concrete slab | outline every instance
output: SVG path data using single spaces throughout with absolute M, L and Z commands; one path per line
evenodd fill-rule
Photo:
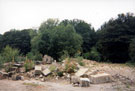
M 91 83 L 96 84 L 105 83 L 113 81 L 112 80 L 112 78 L 110 74 L 104 73 L 99 73 L 95 75 L 91 75 L 90 78 Z

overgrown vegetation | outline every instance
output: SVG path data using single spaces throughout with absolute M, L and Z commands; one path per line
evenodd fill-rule
M 25 70 L 28 71 L 34 68 L 34 62 L 31 60 L 29 60 L 27 59 L 24 64 Z
M 91 25 L 82 20 L 75 19 L 71 20 L 67 20 L 67 19 L 60 22 L 58 19 L 49 19 L 41 24 L 38 30 L 32 29 L 17 30 L 13 29 L 10 31 L 6 32 L 2 35 L 0 35 L 0 65 L 6 62 L 17 61 L 25 60 L 26 59 L 22 59 L 27 56 L 27 58 L 34 61 L 41 60 L 42 60 L 43 55 L 48 54 L 46 55 L 52 56 L 55 60 L 60 61 L 68 57 L 75 58 L 79 56 L 87 59 L 99 61 L 109 62 L 120 63 L 124 63 L 130 61 L 135 62 L 135 53 L 134 55 L 135 49 L 135 36 L 135 17 L 132 13 L 129 13 L 125 14 L 119 14 L 117 18 L 115 19 L 111 19 L 107 22 L 102 25 L 101 28 L 96 31 L 94 29 Z M 78 61 L 80 65 L 85 65 L 80 61 Z M 75 68 L 73 67 L 69 67 L 69 68 L 73 69 Z M 71 65 L 69 62 L 69 66 Z
M 16 60 L 19 55 L 19 50 L 14 48 L 9 47 L 11 46 L 6 46 L 2 51 L 2 53 L 0 55 L 0 61 L 4 63 L 7 62 L 18 61 Z

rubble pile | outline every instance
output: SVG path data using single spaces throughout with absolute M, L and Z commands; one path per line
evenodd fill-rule
M 46 78 L 50 76 L 52 76 L 56 79 L 63 78 L 70 81 L 71 84 L 76 87 L 89 87 L 91 83 L 92 84 L 97 84 L 109 82 L 112 82 L 112 76 L 110 74 L 103 72 L 102 72 L 98 70 L 93 70 L 88 67 L 84 66 L 80 66 L 77 62 L 73 61 L 67 62 L 63 61 L 63 63 L 56 63 L 56 61 L 54 61 L 54 59 L 49 56 L 45 55 L 42 61 L 36 61 L 34 66 L 31 70 L 27 71 L 26 70 L 24 66 L 24 62 L 16 63 L 8 63 L 4 64 L 5 68 L 0 71 L 0 79 L 4 79 L 21 80 L 30 79 L 34 79 L 42 81 L 46 81 Z

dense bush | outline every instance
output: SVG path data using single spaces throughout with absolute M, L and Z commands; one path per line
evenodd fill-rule
M 31 47 L 30 42 L 31 38 L 29 34 L 28 30 L 21 30 L 23 31 L 17 30 L 12 30 L 7 32 L 6 32 L 2 35 L 2 39 L 0 41 L 0 49 L 3 48 L 8 45 L 13 48 L 18 48 L 16 49 L 20 50 L 20 54 L 24 54 L 24 55 L 28 53 L 29 52 L 31 48 L 29 47 Z
M 26 60 L 24 64 L 25 70 L 28 71 L 34 68 L 34 62 L 31 60 Z
M 65 67 L 65 72 L 70 73 L 74 73 L 77 68 L 78 70 L 77 65 L 76 59 L 75 61 L 73 58 L 68 58 L 67 60 L 66 58 Z
M 135 37 L 131 42 L 130 44 L 129 51 L 130 54 L 129 54 L 132 62 L 135 62 Z
M 18 60 L 14 60 L 19 56 L 19 50 L 14 48 L 9 47 L 11 46 L 6 46 L 3 50 L 0 56 L 1 60 L 4 62 L 9 62 L 16 61 Z
M 42 54 L 38 53 L 40 52 L 32 53 L 34 52 L 30 52 L 26 55 L 28 59 L 35 61 L 41 61 L 42 59 Z

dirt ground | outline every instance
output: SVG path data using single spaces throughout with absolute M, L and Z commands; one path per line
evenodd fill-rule
M 4 80 L 0 80 L 0 91 L 118 91 L 118 90 L 113 88 L 112 85 L 114 83 L 99 84 L 95 85 L 91 85 L 91 86 L 86 88 L 82 87 L 74 87 L 70 84 L 68 84 L 68 83 L 64 81 L 54 82 L 42 82 L 34 80 L 26 81 L 28 80 L 24 81 L 20 81 Z
M 95 70 L 95 69 L 106 72 L 107 73 L 111 74 L 114 79 L 114 81 L 110 83 L 98 84 L 90 84 L 90 87 L 73 87 L 72 84 L 69 83 L 69 81 L 63 80 L 57 80 L 41 82 L 42 81 L 31 79 L 32 80 L 17 81 L 7 80 L 9 79 L 4 80 L 0 80 L 0 91 L 135 91 L 135 68 L 133 67 L 126 66 L 122 64 L 111 64 L 92 62 L 87 63 L 89 61 L 86 61 L 87 67 L 88 67 Z

